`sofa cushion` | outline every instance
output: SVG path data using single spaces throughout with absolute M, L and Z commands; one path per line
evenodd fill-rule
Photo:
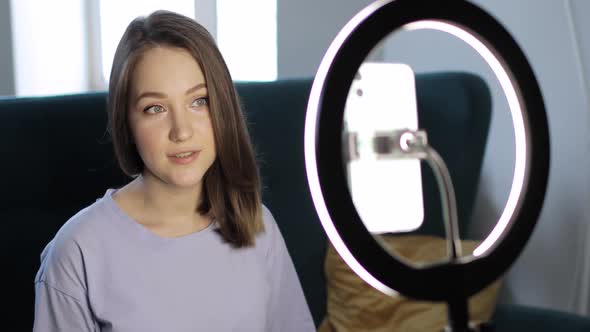
M 325 319 L 320 327 L 319 332 L 396 331 L 410 332 L 433 331 L 442 331 L 447 323 L 447 312 L 445 303 L 438 303 L 414 300 L 401 295 L 391 296 L 385 295 L 366 283 L 350 269 L 330 244 L 326 257 L 325 269 L 327 280 L 328 299 L 327 314 Z M 446 252 L 446 240 L 438 237 L 418 235 L 414 236 L 388 236 L 380 237 L 382 245 L 393 252 L 400 258 L 416 263 L 433 263 L 444 259 Z M 493 314 L 500 283 L 499 280 L 471 297 L 469 303 L 470 321 L 475 322 L 488 322 Z M 465 240 L 461 242 L 464 253 L 471 254 L 479 242 Z
M 549 332 L 557 331 L 578 332 L 585 332 L 590 331 L 590 317 L 546 308 L 509 304 L 504 304 L 498 307 L 493 317 L 494 326 L 496 331 L 507 332 L 535 331 L 540 332 L 546 331 Z

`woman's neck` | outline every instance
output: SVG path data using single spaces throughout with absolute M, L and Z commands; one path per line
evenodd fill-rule
M 189 188 L 181 188 L 164 183 L 152 175 L 141 175 L 128 184 L 125 188 L 129 193 L 134 205 L 142 210 L 143 219 L 146 223 L 155 224 L 177 226 L 184 224 L 193 224 L 196 222 L 203 222 L 206 217 L 200 216 L 197 210 L 202 195 L 202 182 L 197 186 Z

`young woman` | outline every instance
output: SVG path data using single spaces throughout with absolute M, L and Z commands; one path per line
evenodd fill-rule
M 129 25 L 117 48 L 110 78 L 108 102 L 109 127 L 117 159 L 123 171 L 135 179 L 120 189 L 108 189 L 105 195 L 67 221 L 42 253 L 41 266 L 35 280 L 35 331 L 314 331 L 314 325 L 293 265 L 279 230 L 271 214 L 261 203 L 259 176 L 253 151 L 234 86 L 222 57 L 209 33 L 192 19 L 169 12 L 159 11 L 145 18 L 138 18 Z

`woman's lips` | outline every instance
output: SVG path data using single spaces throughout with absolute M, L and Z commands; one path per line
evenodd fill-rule
M 189 152 L 185 152 L 168 156 L 170 160 L 174 163 L 184 165 L 188 164 L 196 160 L 199 154 L 199 151 L 190 151 L 190 155 L 185 155 Z M 181 156 L 184 155 L 186 156 Z

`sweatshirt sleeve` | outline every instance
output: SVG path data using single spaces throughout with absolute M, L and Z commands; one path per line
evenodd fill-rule
M 60 290 L 49 285 L 43 281 L 35 282 L 35 316 L 33 332 L 50 331 L 97 331 L 91 314 L 84 302 L 77 299 Z
M 268 272 L 270 276 L 271 284 L 271 291 L 269 307 L 269 327 L 268 331 L 295 332 L 299 332 L 316 331 L 316 329 L 297 274 L 281 233 L 270 211 L 264 208 L 264 215 L 266 231 L 268 234 L 269 245 L 267 251 Z
M 41 265 L 35 279 L 34 332 L 59 331 L 74 331 L 87 332 L 99 330 L 87 300 L 86 275 L 82 251 L 74 239 L 59 235 L 47 245 L 41 256 Z

